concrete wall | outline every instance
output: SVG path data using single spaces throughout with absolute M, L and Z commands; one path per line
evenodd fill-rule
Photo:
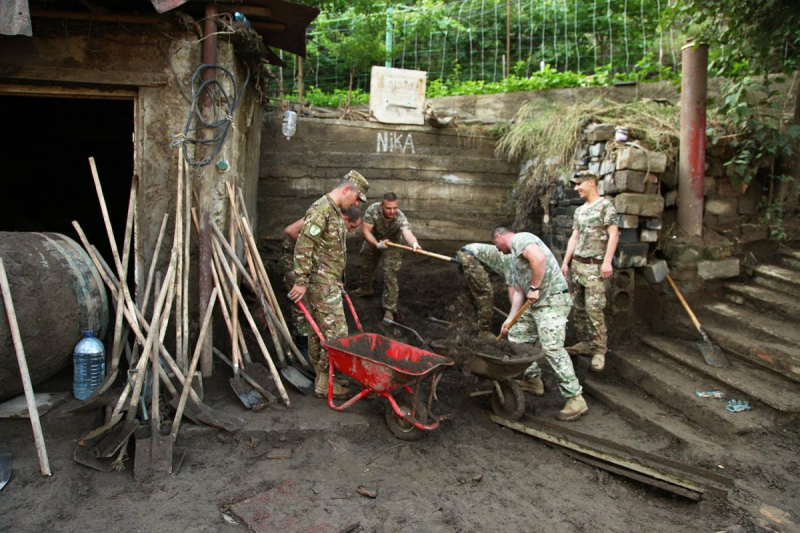
M 508 203 L 513 184 L 517 177 L 517 164 L 495 157 L 494 141 L 487 131 L 471 128 L 438 130 L 427 126 L 401 126 L 364 122 L 300 118 L 296 135 L 288 142 L 282 137 L 279 117 L 270 117 L 265 124 L 262 141 L 258 205 L 260 238 L 281 239 L 283 228 L 304 214 L 309 205 L 332 188 L 347 171 L 355 168 L 370 181 L 369 205 L 388 191 L 398 194 L 401 210 L 409 217 L 414 233 L 428 246 L 447 248 L 457 242 L 487 241 L 492 227 L 498 223 L 509 221 L 513 213 Z
M 134 141 L 135 170 L 140 179 L 136 240 L 137 280 L 142 288 L 164 212 L 170 214 L 170 224 L 165 240 L 171 242 L 175 208 L 175 187 L 177 171 L 177 150 L 171 146 L 173 134 L 182 133 L 190 110 L 191 79 L 195 69 L 201 62 L 201 45 L 196 34 L 162 23 L 159 27 L 132 25 L 125 28 L 115 24 L 68 22 L 36 20 L 33 37 L 0 36 L 0 91 L 13 94 L 54 95 L 93 98 L 129 98 L 135 101 L 136 137 Z M 243 189 L 254 214 L 262 115 L 262 111 L 251 83 L 233 119 L 235 127 L 230 134 L 221 155 L 230 162 L 231 169 L 222 176 L 212 166 L 192 170 L 193 179 L 206 183 L 204 200 L 219 223 L 225 220 L 224 180 L 235 180 Z M 220 39 L 218 47 L 218 64 L 233 70 L 241 89 L 245 76 L 244 68 L 235 59 L 232 45 Z M 87 162 L 86 180 L 91 179 Z M 162 259 L 169 256 L 162 250 Z

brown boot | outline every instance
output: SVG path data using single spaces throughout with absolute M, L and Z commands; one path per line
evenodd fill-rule
M 544 385 L 541 377 L 537 376 L 538 377 L 530 377 L 523 380 L 518 380 L 518 383 L 523 391 L 528 392 L 535 396 L 544 396 Z
M 568 354 L 573 355 L 591 355 L 591 346 L 586 341 L 582 341 L 570 346 L 565 348 Z
M 592 357 L 590 366 L 591 370 L 598 373 L 604 371 L 605 359 L 605 354 L 601 353 L 595 353 Z
M 580 393 L 579 395 L 569 398 L 564 407 L 557 415 L 557 419 L 563 421 L 574 421 L 583 415 L 588 412 L 588 405 Z
M 328 394 L 328 390 L 329 376 L 327 371 L 319 371 L 315 379 L 314 396 L 318 398 L 327 398 Z M 339 384 L 335 378 L 334 380 L 333 393 L 333 397 L 338 399 L 343 398 L 348 398 L 351 394 L 348 388 L 346 388 Z
M 371 288 L 369 289 L 361 287 L 349 293 L 353 296 L 360 297 L 373 296 L 374 292 Z

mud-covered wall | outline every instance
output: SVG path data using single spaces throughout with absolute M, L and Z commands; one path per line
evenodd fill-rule
M 191 105 L 191 81 L 196 68 L 201 62 L 202 43 L 195 31 L 177 27 L 167 18 L 156 26 L 71 21 L 35 20 L 33 37 L 0 36 L 0 91 L 44 96 L 56 94 L 93 98 L 131 98 L 136 100 L 134 149 L 135 169 L 140 181 L 136 234 L 137 279 L 142 288 L 164 213 L 170 213 L 170 222 L 165 240 L 171 243 L 176 199 L 177 151 L 172 145 L 173 135 L 183 133 Z M 254 216 L 262 116 L 262 111 L 251 81 L 233 117 L 234 126 L 219 156 L 230 162 L 230 169 L 222 175 L 212 166 L 191 169 L 195 183 L 203 183 L 203 200 L 220 223 L 224 220 L 226 204 L 224 181 L 235 181 L 242 186 Z M 240 92 L 246 76 L 245 68 L 237 61 L 231 43 L 219 39 L 217 64 L 230 69 L 234 74 Z M 162 250 L 162 262 L 170 255 Z M 226 85 L 227 92 L 234 98 L 230 85 Z M 87 161 L 86 179 L 91 180 Z
M 282 136 L 280 119 L 271 116 L 263 130 L 258 200 L 259 236 L 263 239 L 281 239 L 284 227 L 303 215 L 310 204 L 334 187 L 339 179 L 352 168 L 360 172 L 371 182 L 367 205 L 379 200 L 385 192 L 397 193 L 401 210 L 408 216 L 415 234 L 428 246 L 444 248 L 456 243 L 487 241 L 493 225 L 510 221 L 512 211 L 509 205 L 510 192 L 517 177 L 517 164 L 497 157 L 494 151 L 494 141 L 488 131 L 469 128 L 436 129 L 428 126 L 401 126 L 364 122 L 300 118 L 296 134 L 288 141 Z

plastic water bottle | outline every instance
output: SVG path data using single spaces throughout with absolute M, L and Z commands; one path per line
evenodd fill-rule
M 286 139 L 289 140 L 295 134 L 296 130 L 297 116 L 296 112 L 291 110 L 287 110 L 284 114 L 282 125 L 282 132 Z
M 251 28 L 251 24 L 249 20 L 243 13 L 239 12 L 235 12 L 234 14 L 234 18 L 237 22 L 245 24 L 247 28 Z
M 82 339 L 77 344 L 73 352 L 74 366 L 74 373 L 73 394 L 76 399 L 83 401 L 98 387 L 105 377 L 105 349 L 103 343 L 93 335 L 93 330 L 84 330 Z

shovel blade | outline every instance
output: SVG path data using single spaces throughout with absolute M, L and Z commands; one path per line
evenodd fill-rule
M 173 470 L 173 442 L 170 434 L 164 435 L 157 431 L 152 439 L 151 454 L 151 468 L 156 473 L 166 473 L 171 474 Z
M 246 425 L 246 421 L 239 417 L 214 409 L 203 403 L 197 405 L 190 397 L 185 404 L 184 416 L 196 423 L 200 423 L 228 431 L 233 433 Z M 170 406 L 177 410 L 179 398 L 173 398 L 170 402 Z
M 314 385 L 312 381 L 298 371 L 295 367 L 290 366 L 280 371 L 283 378 L 296 388 L 300 392 L 304 395 L 310 394 L 313 390 Z
M 722 351 L 719 346 L 713 344 L 709 341 L 701 340 L 696 343 L 706 363 L 710 366 L 720 368 L 724 368 L 730 366 L 730 363 L 725 355 Z
M 11 453 L 7 452 L 0 454 L 0 491 L 7 484 L 11 476 L 12 470 L 12 457 Z
M 229 379 L 229 382 L 233 390 L 244 406 L 248 409 L 252 409 L 257 411 L 265 407 L 268 402 L 263 397 L 259 392 L 248 384 L 241 378 L 234 377 Z

